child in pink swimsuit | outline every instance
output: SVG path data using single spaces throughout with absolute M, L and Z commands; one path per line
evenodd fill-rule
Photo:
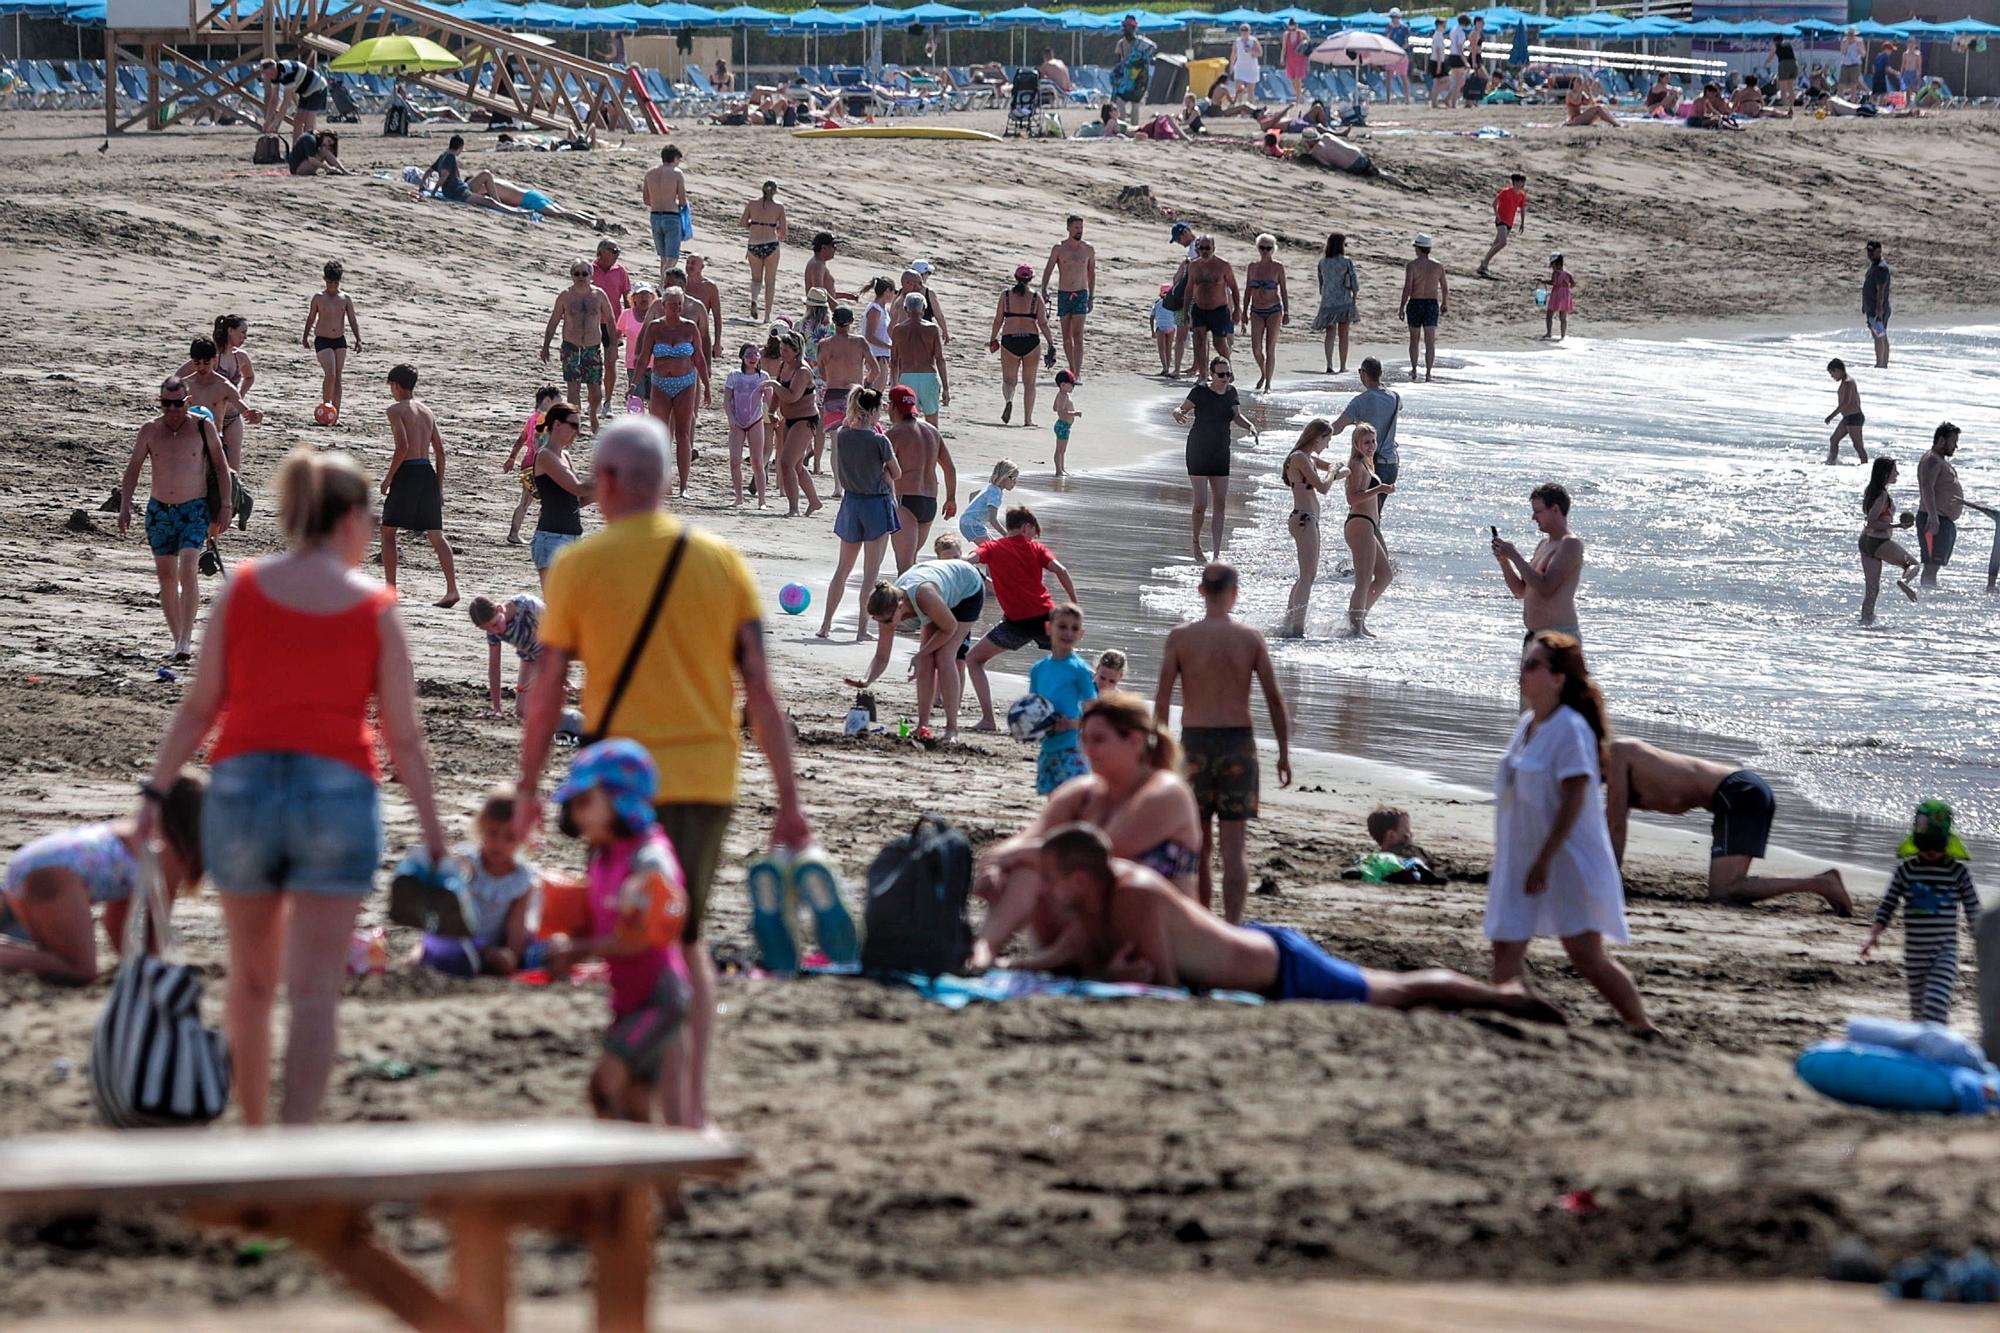
M 1561 321 L 1561 338 L 1567 338 L 1567 315 L 1574 310 L 1574 279 L 1567 269 L 1562 252 L 1553 252 L 1549 259 L 1548 297 L 1545 309 L 1545 338 L 1556 336 L 1555 325 L 1558 316 Z
M 560 805 L 563 830 L 590 843 L 586 890 L 591 938 L 580 940 L 557 934 L 549 943 L 548 968 L 559 977 L 584 958 L 603 958 L 609 966 L 612 1021 L 588 1092 L 598 1118 L 657 1123 L 656 1104 L 662 1104 L 668 1123 L 686 1124 L 679 1034 L 687 1012 L 685 965 L 679 944 L 688 912 L 683 873 L 673 847 L 654 817 L 657 772 L 645 749 L 630 740 L 609 740 L 581 750 L 553 799 Z
M 743 343 L 739 350 L 739 371 L 728 375 L 725 382 L 726 414 L 728 422 L 731 478 L 737 507 L 744 504 L 742 465 L 744 452 L 748 450 L 752 468 L 753 486 L 759 508 L 767 505 L 766 460 L 769 446 L 767 420 L 770 408 L 770 389 L 774 380 L 760 367 L 764 352 L 757 344 Z

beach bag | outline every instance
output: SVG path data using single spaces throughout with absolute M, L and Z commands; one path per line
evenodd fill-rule
M 281 136 L 276 134 L 263 134 L 258 137 L 253 152 L 253 164 L 261 166 L 281 164 L 286 161 L 289 148 L 287 141 Z
M 230 1094 L 231 1070 L 226 1038 L 201 1024 L 201 983 L 194 970 L 181 961 L 168 906 L 160 889 L 157 864 L 149 848 L 142 856 L 139 880 L 127 920 L 124 954 L 91 1041 L 90 1070 L 92 1102 L 101 1121 L 114 1128 L 185 1127 L 207 1124 L 223 1114 Z M 144 952 L 148 920 L 156 917 L 160 950 L 156 956 Z
M 966 909 L 974 860 L 967 836 L 938 815 L 921 816 L 909 834 L 894 839 L 878 854 L 868 870 L 861 967 L 867 973 L 910 973 L 931 976 L 960 971 L 970 955 L 973 940 Z
M 1161 298 L 1163 306 L 1169 311 L 1179 313 L 1187 306 L 1188 265 L 1184 262 L 1179 269 L 1167 294 Z

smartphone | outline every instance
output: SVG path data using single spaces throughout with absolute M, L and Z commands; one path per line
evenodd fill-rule
M 1493 541 L 1497 542 L 1499 539 L 1497 529 L 1497 525 L 1489 525 L 1489 529 Z

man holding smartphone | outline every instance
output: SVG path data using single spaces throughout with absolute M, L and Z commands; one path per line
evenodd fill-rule
M 1531 557 L 1524 558 L 1513 544 L 1500 538 L 1493 528 L 1492 549 L 1513 596 L 1522 601 L 1525 626 L 1524 643 L 1538 631 L 1553 630 L 1572 635 L 1582 642 L 1574 600 L 1583 567 L 1584 543 L 1570 530 L 1567 521 L 1571 501 L 1565 487 L 1549 481 L 1535 488 L 1530 494 L 1534 523 L 1544 536 Z

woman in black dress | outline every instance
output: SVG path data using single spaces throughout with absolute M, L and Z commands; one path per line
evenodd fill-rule
M 1214 558 L 1221 558 L 1224 511 L 1230 473 L 1231 426 L 1240 425 L 1256 437 L 1256 427 L 1240 413 L 1230 362 L 1220 357 L 1211 360 L 1209 383 L 1192 386 L 1184 402 L 1174 412 L 1175 421 L 1185 425 L 1192 419 L 1186 443 L 1186 462 L 1192 490 L 1192 546 L 1197 563 L 1209 560 L 1201 545 L 1203 523 L 1212 505 L 1211 533 Z

